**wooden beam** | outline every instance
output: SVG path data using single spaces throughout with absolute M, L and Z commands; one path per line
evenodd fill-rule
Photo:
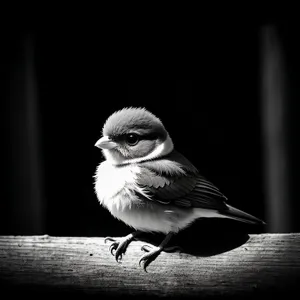
M 17 291 L 26 292 L 45 292 L 71 293 L 76 292 L 91 295 L 126 296 L 161 296 L 165 297 L 184 296 L 210 297 L 221 296 L 247 296 L 255 298 L 259 295 L 285 293 L 297 289 L 300 283 L 300 234 L 267 234 L 251 235 L 242 243 L 218 253 L 209 252 L 207 242 L 202 245 L 194 245 L 194 251 L 177 252 L 171 253 L 162 252 L 155 261 L 151 263 L 146 272 L 138 265 L 138 260 L 143 253 L 140 248 L 146 242 L 136 241 L 131 243 L 121 263 L 117 263 L 108 250 L 103 238 L 32 236 L 0 236 L 0 271 L 1 291 L 7 290 L 12 294 Z M 195 251 L 204 248 L 208 251 Z

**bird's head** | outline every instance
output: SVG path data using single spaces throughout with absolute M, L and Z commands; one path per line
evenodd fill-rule
M 96 142 L 95 146 L 102 149 L 102 151 L 106 159 L 115 165 L 120 165 L 154 159 L 165 155 L 169 153 L 173 150 L 173 143 L 168 133 L 159 119 L 155 115 L 143 108 L 134 108 L 130 107 L 117 111 L 110 116 L 105 123 L 102 132 L 104 136 Z

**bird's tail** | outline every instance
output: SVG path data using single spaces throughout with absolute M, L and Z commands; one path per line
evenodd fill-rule
M 265 224 L 265 222 L 260 219 L 253 216 L 240 210 L 233 207 L 229 205 L 226 206 L 228 206 L 228 210 L 223 210 L 219 212 L 221 214 L 228 218 L 229 218 L 240 221 L 245 223 L 254 224 Z

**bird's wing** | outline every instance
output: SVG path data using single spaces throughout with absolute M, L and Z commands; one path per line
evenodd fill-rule
M 158 160 L 159 166 L 156 171 L 154 164 L 143 165 L 141 168 L 141 172 L 138 176 L 138 184 L 149 191 L 152 197 L 150 198 L 154 201 L 157 201 L 163 204 L 170 204 L 183 207 L 195 207 L 219 210 L 227 209 L 225 202 L 226 198 L 218 189 L 215 185 L 208 181 L 195 170 L 186 165 L 182 165 L 182 168 L 186 168 L 186 171 L 182 173 L 177 173 L 173 175 L 170 171 L 170 165 L 166 164 L 166 162 L 169 158 Z M 168 167 L 164 167 L 165 163 Z M 164 172 L 164 168 L 167 170 Z

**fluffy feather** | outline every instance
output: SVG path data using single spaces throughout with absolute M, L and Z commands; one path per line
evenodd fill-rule
M 95 177 L 95 190 L 100 203 L 109 210 L 114 217 L 121 220 L 128 225 L 138 230 L 153 232 L 161 232 L 166 234 L 171 231 L 176 232 L 185 227 L 195 220 L 198 216 L 190 210 L 183 210 L 173 205 L 163 205 L 157 201 L 152 201 L 148 191 L 136 183 L 141 170 L 137 165 L 130 165 L 119 167 L 113 166 L 105 161 L 98 166 Z

